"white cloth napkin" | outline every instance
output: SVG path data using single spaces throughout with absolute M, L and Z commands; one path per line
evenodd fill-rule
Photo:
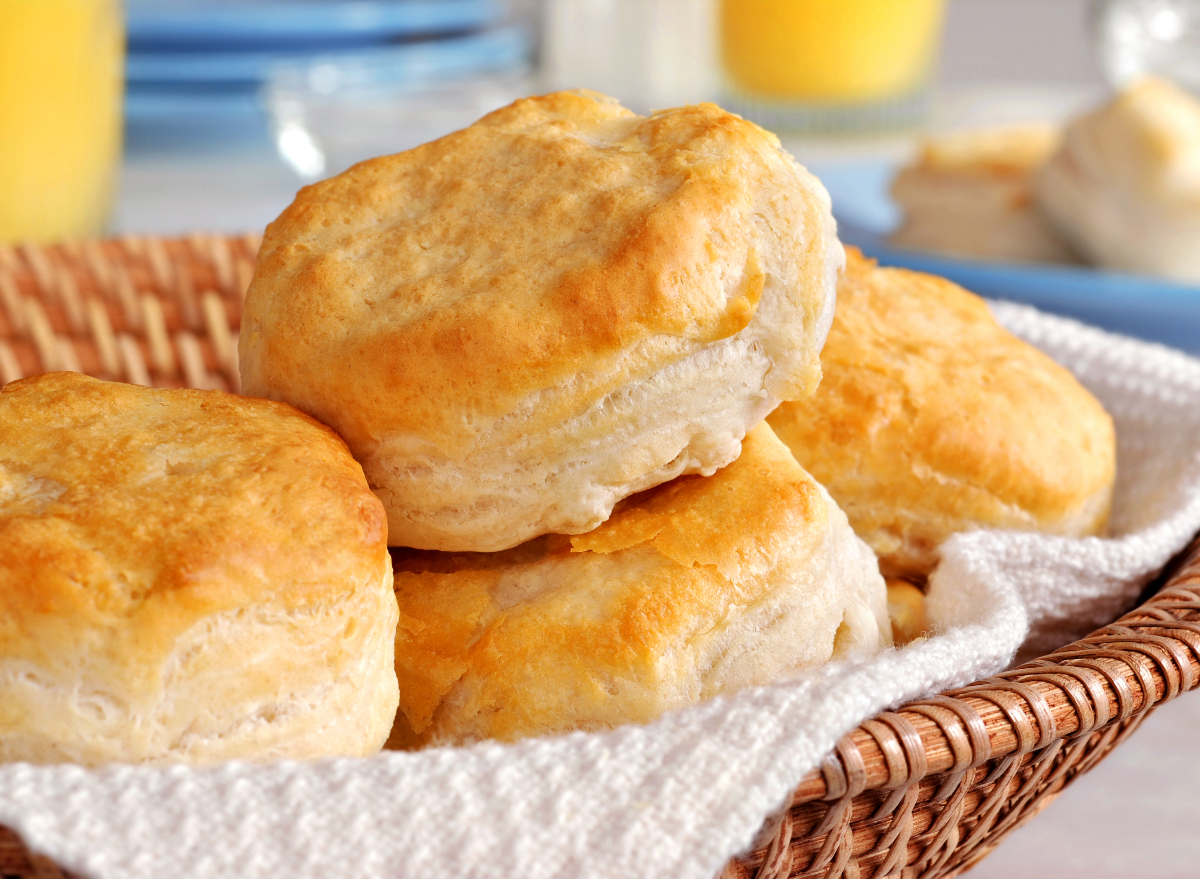
M 94 879 L 213 877 L 426 877 L 711 879 L 731 856 L 747 847 L 766 816 L 780 808 L 794 785 L 846 731 L 884 707 L 985 676 L 1005 666 L 1023 640 L 1041 651 L 1105 623 L 1134 602 L 1144 585 L 1200 526 L 1200 362 L 1163 348 L 1120 338 L 1010 304 L 996 303 L 993 310 L 1007 326 L 1072 369 L 1115 416 L 1119 445 L 1119 476 L 1112 538 L 1077 540 L 1018 533 L 976 532 L 951 539 L 931 583 L 929 610 L 941 634 L 916 645 L 704 703 L 644 726 L 539 740 L 304 764 L 229 764 L 207 769 L 115 767 L 101 769 L 0 765 L 0 822 L 18 830 L 31 847 Z

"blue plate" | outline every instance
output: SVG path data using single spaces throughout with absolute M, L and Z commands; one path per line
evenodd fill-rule
M 216 91 L 142 88 L 127 89 L 124 108 L 125 148 L 129 154 L 172 152 L 177 151 L 189 152 L 218 150 L 234 146 L 244 148 L 251 144 L 264 150 L 274 149 L 257 90 L 220 90 Z
M 160 119 L 179 118 L 199 115 L 212 118 L 257 117 L 263 114 L 257 91 L 204 91 L 164 90 L 138 88 L 128 90 L 125 96 L 124 111 L 126 119 L 140 124 Z
M 1193 353 L 1200 353 L 1200 286 L 1077 266 L 983 262 L 891 248 L 885 241 L 900 219 L 899 212 L 887 194 L 894 167 L 883 163 L 855 163 L 811 166 L 830 192 L 842 242 L 857 246 L 884 265 L 900 266 L 944 276 L 983 296 L 1025 303 L 1120 333 L 1162 343 Z
M 497 22 L 503 11 L 497 0 L 391 0 L 387 2 L 341 2 L 337 0 L 270 0 L 263 2 L 196 0 L 165 2 L 160 0 L 131 0 L 127 10 L 127 33 L 130 55 L 155 50 L 274 49 L 320 46 L 328 47 L 379 42 L 404 37 L 478 29 Z
M 371 66 L 395 66 L 404 68 L 412 76 L 438 77 L 494 70 L 518 64 L 529 55 L 531 48 L 529 36 L 523 28 L 511 27 L 481 33 L 423 42 L 368 47 L 335 54 L 305 50 L 246 52 L 146 53 L 129 55 L 126 65 L 126 82 L 135 85 L 177 84 L 233 87 L 265 83 L 272 67 L 281 63 L 296 65 L 314 63 L 328 57 L 335 62 L 359 63 Z

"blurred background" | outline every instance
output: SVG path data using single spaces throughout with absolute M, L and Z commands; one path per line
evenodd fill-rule
M 1163 69 L 1200 87 L 1200 12 L 1191 0 L 126 0 L 0 0 L 0 193 L 10 205 L 29 204 L 20 185 L 41 187 L 45 217 L 6 220 L 0 207 L 0 239 L 75 237 L 107 231 L 170 233 L 259 229 L 285 205 L 299 184 L 338 172 L 359 159 L 407 148 L 446 133 L 525 93 L 582 86 L 608 92 L 638 111 L 712 99 L 775 130 L 800 161 L 827 172 L 847 203 L 878 179 L 836 180 L 836 166 L 859 160 L 896 163 L 911 153 L 919 133 L 1015 121 L 1060 120 L 1142 71 Z M 879 198 L 852 207 L 850 221 L 878 227 L 895 221 Z M 22 152 L 37 159 L 49 179 L 38 182 L 19 169 Z M 99 138 L 105 113 L 121 125 Z M 51 70 L 70 54 L 72 70 Z M 43 195 L 58 181 L 57 203 Z
M 716 100 L 775 129 L 800 161 L 819 168 L 857 160 L 902 160 L 920 132 L 1031 119 L 1058 119 L 1101 98 L 1109 85 L 1154 62 L 1153 51 L 1134 46 L 1134 60 L 1115 58 L 1114 37 L 1124 26 L 1126 43 L 1146 42 L 1147 31 L 1178 37 L 1180 2 L 1060 0 L 783 0 L 791 17 L 772 22 L 780 0 L 256 0 L 127 0 L 123 159 L 110 227 L 114 231 L 231 231 L 261 227 L 278 213 L 300 183 L 334 173 L 365 157 L 405 149 L 467 124 L 481 114 L 528 92 L 581 86 L 609 92 L 640 112 L 697 100 Z M 55 6 L 103 6 L 107 0 L 0 0 Z
M 1029 119 L 1058 119 L 1102 97 L 1110 85 L 1159 64 L 1200 83 L 1194 30 L 1195 3 L 1185 0 L 138 0 L 0 0 L 0 145 L 0 184 L 22 193 L 1 168 L 16 166 L 20 147 L 10 116 L 48 115 L 44 100 L 35 113 L 18 102 L 65 74 L 47 70 L 54 54 L 73 53 L 77 65 L 58 89 L 62 109 L 49 132 L 24 131 L 25 148 L 46 157 L 49 136 L 63 203 L 45 209 L 81 217 L 0 222 L 0 238 L 51 238 L 111 231 L 155 232 L 234 231 L 265 226 L 302 183 L 332 174 L 365 157 L 402 150 L 463 125 L 527 92 L 580 86 L 608 92 L 639 111 L 713 99 L 775 129 L 800 161 L 823 168 L 854 160 L 901 161 L 920 132 Z M 89 189 L 64 170 L 100 179 L 120 148 L 120 173 L 95 181 L 89 205 L 65 204 Z M 105 114 L 122 113 L 121 128 L 97 138 Z M 126 54 L 122 68 L 118 33 L 124 25 Z

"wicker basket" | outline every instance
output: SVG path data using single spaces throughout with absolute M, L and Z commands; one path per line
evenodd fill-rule
M 1141 606 L 1112 625 L 1047 656 L 968 687 L 910 703 L 861 724 L 795 790 L 790 809 L 763 831 L 770 844 L 728 864 L 721 879 L 783 879 L 787 877 L 950 877 L 978 862 L 1007 834 L 1046 807 L 1072 779 L 1092 767 L 1127 736 L 1156 705 L 1197 686 L 1200 676 L 1200 541 L 1169 566 Z M 237 238 L 198 236 L 175 240 L 130 237 L 48 247 L 0 247 L 0 377 L 4 382 L 45 371 L 67 369 L 145 385 L 238 390 L 236 330 L 259 239 L 249 235 Z M 31 857 L 15 835 L 0 827 L 0 876 L 35 879 L 70 876 L 42 857 Z

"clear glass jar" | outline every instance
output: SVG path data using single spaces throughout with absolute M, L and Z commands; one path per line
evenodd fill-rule
M 282 59 L 273 65 L 261 94 L 279 156 L 303 179 L 312 180 L 338 173 L 359 161 L 412 148 L 467 126 L 485 114 L 536 91 L 532 66 L 536 45 L 537 5 L 527 0 L 506 0 L 494 3 L 499 13 L 488 26 L 474 31 L 298 59 Z
M 542 48 L 543 78 L 547 89 L 588 88 L 614 97 L 630 108 L 641 113 L 716 98 L 716 0 L 544 0 L 542 22 Z

